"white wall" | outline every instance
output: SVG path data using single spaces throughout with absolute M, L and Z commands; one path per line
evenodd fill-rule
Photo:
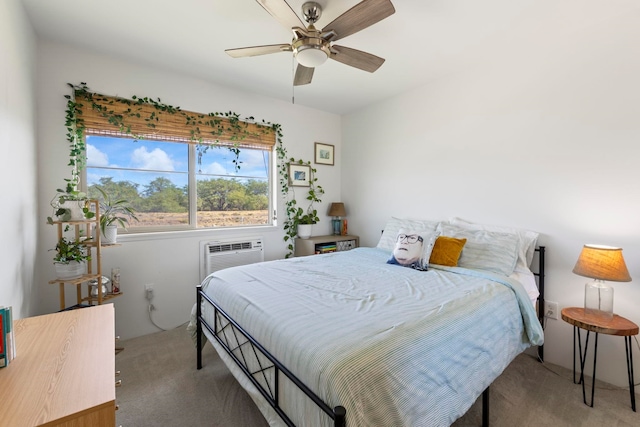
M 0 149 L 3 154 L 3 165 L 0 169 L 0 179 L 3 183 L 3 197 L 6 207 L 0 211 L 0 232 L 3 242 L 0 248 L 0 270 L 4 273 L 0 285 L 0 305 L 13 306 L 15 318 L 27 317 L 35 312 L 37 289 L 33 282 L 36 240 L 36 211 L 35 180 L 36 172 L 35 149 L 35 68 L 36 42 L 34 32 L 19 1 L 15 0 L 0 1 Z
M 45 41 L 40 39 L 38 57 L 38 130 L 39 172 L 38 199 L 41 205 L 38 214 L 40 219 L 37 278 L 40 289 L 39 310 L 44 313 L 59 310 L 57 286 L 45 285 L 54 275 L 49 248 L 55 247 L 56 233 L 54 227 L 45 224 L 45 218 L 51 215 L 49 202 L 68 175 L 68 154 L 64 122 L 65 96 L 70 93 L 67 83 L 86 82 L 91 89 L 104 94 L 128 97 L 135 95 L 159 98 L 164 102 L 187 110 L 203 112 L 230 111 L 281 125 L 289 156 L 313 161 L 314 142 L 336 144 L 336 167 L 318 165 L 317 176 L 326 193 L 318 209 L 321 219 L 313 234 L 330 234 L 330 220 L 325 215 L 331 202 L 340 199 L 340 116 L 231 90 L 196 79 Z M 121 246 L 103 250 L 103 274 L 108 274 L 113 266 L 121 268 L 121 285 L 124 295 L 113 300 L 116 310 L 116 332 L 124 339 L 158 331 L 148 319 L 144 285 L 152 282 L 155 290 L 155 304 L 154 321 L 164 328 L 170 328 L 186 322 L 195 299 L 195 287 L 199 282 L 199 241 L 222 237 L 262 235 L 264 239 L 265 260 L 282 258 L 286 252 L 281 226 L 241 231 L 233 230 L 164 234 L 162 238 L 119 236 Z M 75 294 L 69 285 L 67 291 L 68 306 L 74 303 Z M 279 216 L 283 216 L 282 199 L 279 208 Z
M 505 53 L 503 58 L 477 66 L 343 118 L 342 198 L 348 209 L 350 231 L 361 236 L 362 245 L 375 245 L 389 216 L 441 219 L 458 216 L 474 221 L 520 227 L 541 232 L 539 243 L 548 246 L 547 300 L 558 301 L 560 307 L 583 305 L 584 283 L 589 280 L 571 273 L 583 243 L 599 243 L 622 247 L 633 282 L 615 284 L 614 311 L 640 324 L 640 169 L 638 165 L 640 157 L 640 49 L 637 16 L 630 15 L 599 23 L 548 43 L 544 49 Z M 600 335 L 597 378 L 624 386 L 627 382 L 623 338 Z M 572 367 L 572 327 L 561 320 L 548 320 L 545 332 L 546 361 Z M 640 357 L 635 358 L 635 371 L 640 373 Z

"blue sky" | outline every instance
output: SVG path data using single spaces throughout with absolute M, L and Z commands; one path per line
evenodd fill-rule
M 132 139 L 98 136 L 86 136 L 87 151 L 87 177 L 88 185 L 96 184 L 101 176 L 112 176 L 114 181 L 128 181 L 140 184 L 139 191 L 146 184 L 160 176 L 168 178 L 176 185 L 181 187 L 187 184 L 188 160 L 188 144 L 163 142 L 147 140 L 139 140 L 135 143 Z M 241 168 L 237 173 L 232 162 L 236 156 L 225 148 L 210 148 L 202 158 L 202 162 L 198 169 L 203 173 L 197 178 L 234 177 L 249 176 L 258 179 L 266 179 L 268 174 L 268 156 L 264 156 L 261 150 L 242 149 L 240 154 Z M 107 167 L 137 169 L 137 171 L 106 169 Z M 159 173 L 154 171 L 165 171 L 165 173 Z

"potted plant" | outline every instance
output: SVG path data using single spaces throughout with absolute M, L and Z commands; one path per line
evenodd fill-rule
M 91 257 L 87 254 L 85 246 L 83 241 L 77 241 L 61 237 L 55 248 L 56 254 L 53 259 L 58 279 L 73 279 L 81 277 L 85 270 L 86 261 L 90 261 Z
M 66 190 L 58 189 L 56 194 L 50 203 L 53 209 L 54 215 L 60 221 L 69 221 L 89 219 L 94 217 L 95 213 L 90 211 L 86 193 L 69 188 Z M 53 218 L 51 217 L 47 217 L 48 223 L 53 223 Z
M 304 214 L 295 217 L 294 221 L 296 225 L 297 236 L 302 239 L 307 239 L 311 236 L 312 230 L 312 225 L 317 223 L 320 220 L 317 216 L 317 212 L 315 209 Z
M 130 219 L 138 221 L 135 209 L 131 206 L 130 202 L 124 199 L 118 199 L 114 200 L 106 191 L 96 185 L 95 188 L 101 193 L 102 197 L 99 202 L 100 206 L 100 228 L 103 237 L 101 241 L 102 245 L 114 244 L 117 240 L 117 231 L 118 225 L 126 230 L 129 224 Z

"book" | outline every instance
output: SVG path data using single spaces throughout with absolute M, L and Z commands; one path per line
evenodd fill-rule
M 10 307 L 5 307 L 5 315 L 6 313 L 5 319 L 7 327 L 6 343 L 7 351 L 9 355 L 9 361 L 13 360 L 16 356 L 15 337 L 13 327 L 13 321 L 12 306 L 8 306 Z
M 5 329 L 4 306 L 0 310 L 0 368 L 8 366 L 8 358 L 6 352 L 6 338 Z
M 0 347 L 0 367 L 5 367 L 9 365 L 10 361 L 14 359 L 16 354 L 12 317 L 12 307 L 0 307 L 0 339 L 1 343 Z
M 327 244 L 320 244 L 316 245 L 315 250 L 317 254 L 336 252 L 337 248 L 336 244 L 334 243 L 329 243 Z

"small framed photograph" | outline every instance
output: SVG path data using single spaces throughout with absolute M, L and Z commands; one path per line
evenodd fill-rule
M 334 166 L 334 145 L 327 144 L 315 142 L 315 163 L 318 164 L 330 165 Z
M 289 164 L 289 186 L 295 186 L 310 187 L 310 176 L 311 170 L 310 166 L 306 165 Z

